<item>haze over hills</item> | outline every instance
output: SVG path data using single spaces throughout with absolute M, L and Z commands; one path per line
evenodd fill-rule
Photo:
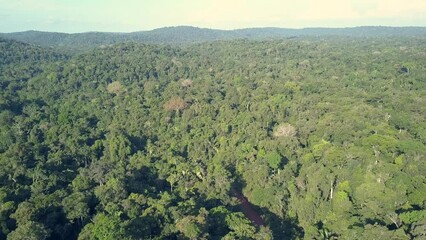
M 85 49 L 103 45 L 130 41 L 148 43 L 177 44 L 193 43 L 210 41 L 242 39 L 259 40 L 275 39 L 306 36 L 313 37 L 328 37 L 333 36 L 356 37 L 395 36 L 426 36 L 426 27 L 395 27 L 369 26 L 346 28 L 305 28 L 301 29 L 279 28 L 251 28 L 231 30 L 223 30 L 193 27 L 191 26 L 179 26 L 177 27 L 166 27 L 152 30 L 127 33 L 95 32 L 76 33 L 72 34 L 53 32 L 31 31 L 8 33 L 0 33 L 0 37 L 37 45 L 49 47 L 60 47 Z

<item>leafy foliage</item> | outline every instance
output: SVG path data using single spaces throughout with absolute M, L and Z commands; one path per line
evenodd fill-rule
M 425 132 L 426 46 L 426 39 L 422 36 L 413 37 L 369 38 L 303 38 L 263 41 L 244 40 L 208 42 L 179 47 L 125 43 L 94 49 L 81 54 L 69 55 L 8 40 L 0 40 L 0 239 L 18 239 L 22 236 L 32 239 L 355 239 L 370 239 L 386 237 L 393 239 L 424 238 L 426 197 Z M 242 194 L 252 203 L 250 211 L 241 204 Z M 253 214 L 265 221 L 265 227 L 253 221 Z M 409 67 L 409 72 L 400 72 L 402 66 Z

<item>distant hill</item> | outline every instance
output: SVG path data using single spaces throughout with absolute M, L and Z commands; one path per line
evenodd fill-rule
M 47 47 L 63 47 L 73 49 L 83 49 L 122 42 L 129 42 L 127 41 L 150 43 L 173 44 L 180 44 L 222 40 L 245 39 L 260 40 L 307 36 L 314 37 L 347 36 L 345 37 L 375 37 L 398 36 L 426 36 L 426 27 L 386 27 L 376 26 L 364 27 L 342 28 L 308 28 L 300 29 L 278 28 L 252 28 L 232 30 L 222 30 L 192 27 L 190 26 L 180 26 L 176 27 L 168 27 L 145 31 L 125 33 L 89 32 L 72 34 L 52 32 L 29 31 L 12 33 L 0 33 L 0 37 Z
M 43 62 L 47 62 L 58 61 L 67 59 L 67 56 L 63 54 L 57 52 L 52 49 L 48 49 L 41 47 L 28 44 L 0 38 L 0 69 L 6 65 L 11 65 L 24 64 L 31 65 L 36 63 L 39 64 Z

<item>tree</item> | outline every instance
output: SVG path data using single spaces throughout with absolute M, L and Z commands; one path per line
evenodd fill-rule
M 280 154 L 276 151 L 273 151 L 269 153 L 264 157 L 267 159 L 268 164 L 271 168 L 275 170 L 276 169 L 280 168 L 282 163 L 282 158 Z
M 254 237 L 256 230 L 254 226 L 252 226 L 251 222 L 245 217 L 243 213 L 239 212 L 235 212 L 237 213 L 231 213 L 227 216 L 225 220 L 228 226 L 232 231 L 225 236 L 225 239 L 232 237 L 241 238 L 250 238 Z
M 176 228 L 181 232 L 185 235 L 184 236 L 190 239 L 200 239 L 200 236 L 201 238 L 203 232 L 202 229 L 197 222 L 197 220 L 191 217 L 185 217 L 183 218 L 178 220 L 176 224 Z
M 164 109 L 167 111 L 174 111 L 178 112 L 184 109 L 188 106 L 186 102 L 186 101 L 179 97 L 174 97 L 170 99 L 164 104 Z
M 276 137 L 293 137 L 295 136 L 297 132 L 295 128 L 296 127 L 294 127 L 288 123 L 282 123 L 284 124 L 280 124 L 275 130 L 273 134 Z
M 426 191 L 425 138 L 426 109 L 424 64 L 426 57 L 417 50 L 426 48 L 425 37 L 413 38 L 311 38 L 280 39 L 260 42 L 243 40 L 200 43 L 186 47 L 120 43 L 75 54 L 0 39 L 0 239 L 7 238 L 10 231 L 24 232 L 30 222 L 41 232 L 45 229 L 49 238 L 85 239 L 125 238 L 170 239 L 188 238 L 269 239 L 272 232 L 275 238 L 341 239 L 406 238 L 404 231 L 412 237 L 423 238 Z M 237 190 L 254 206 L 253 210 L 265 220 L 266 227 L 256 227 L 237 210 L 241 207 L 234 196 Z M 91 35 L 85 46 L 109 36 L 97 33 Z M 410 74 L 397 74 L 398 66 L 410 66 Z
M 66 214 L 68 219 L 72 222 L 76 220 L 77 218 L 82 223 L 84 218 L 85 219 L 89 217 L 89 210 L 90 212 L 89 204 L 90 200 L 88 196 L 81 192 L 76 192 L 64 198 L 62 202 Z
M 48 239 L 50 235 L 50 231 L 49 231 L 41 224 L 33 221 L 29 221 L 23 224 L 19 225 L 18 225 L 17 229 L 16 229 L 9 234 L 8 235 L 8 239 L 13 240 L 19 240 L 23 239 L 28 240 L 41 240 Z
M 122 94 L 125 90 L 122 84 L 119 81 L 115 81 L 107 85 L 107 91 L 116 95 L 118 95 Z
M 93 219 L 93 223 L 87 224 L 80 234 L 79 239 L 84 240 L 88 239 L 92 240 L 110 240 L 121 239 L 125 237 L 125 230 L 123 222 L 118 216 L 101 214 L 97 214 Z

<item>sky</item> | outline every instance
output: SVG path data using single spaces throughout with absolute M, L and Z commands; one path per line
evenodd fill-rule
M 206 28 L 223 29 L 233 29 L 255 27 L 278 27 L 289 28 L 322 27 L 386 26 L 426 26 L 426 0 L 281 0 L 0 0 L 0 32 L 13 32 L 31 30 L 62 32 L 71 33 L 93 31 L 116 32 L 128 32 L 148 30 L 169 26 L 178 26 L 187 25 Z

